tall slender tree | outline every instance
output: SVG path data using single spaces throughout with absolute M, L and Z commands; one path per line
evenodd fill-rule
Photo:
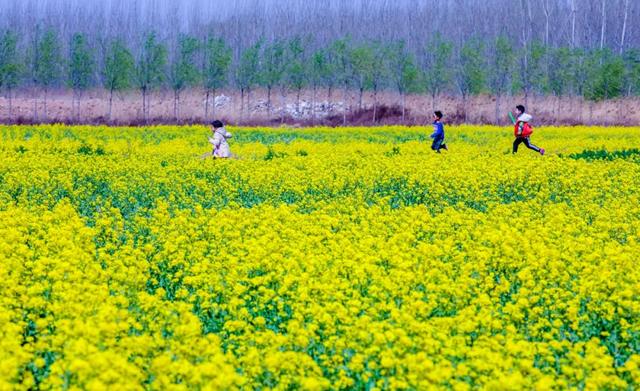
M 181 92 L 186 88 L 194 87 L 201 79 L 201 74 L 198 66 L 196 57 L 200 49 L 200 42 L 194 37 L 186 35 L 181 35 L 178 39 L 178 47 L 173 57 L 171 65 L 170 81 L 174 94 L 174 117 L 177 122 L 179 119 L 179 108 Z
M 75 117 L 76 121 L 80 121 L 80 105 L 83 93 L 92 85 L 95 74 L 95 62 L 93 52 L 89 46 L 84 34 L 77 33 L 72 36 L 70 47 L 70 56 L 68 71 L 68 84 L 73 90 L 73 102 L 75 102 Z
M 402 122 L 405 123 L 406 109 L 406 104 L 405 99 L 407 93 L 415 89 L 419 74 L 414 55 L 408 51 L 404 41 L 397 41 L 390 45 L 389 57 L 390 59 L 390 71 L 396 87 L 401 99 Z
M 104 64 L 102 72 L 102 79 L 103 87 L 109 92 L 108 121 L 110 122 L 112 118 L 112 109 L 114 92 L 121 93 L 131 87 L 135 72 L 135 62 L 133 57 L 129 50 L 121 39 L 116 39 L 109 44 L 105 56 Z
M 604 48 L 605 41 L 606 21 L 607 0 L 601 0 L 601 8 L 602 12 L 601 17 L 601 28 L 600 45 L 600 49 L 603 50 Z
M 589 56 L 586 50 L 579 48 L 571 49 L 571 62 L 572 66 L 571 73 L 571 90 L 573 94 L 581 97 L 585 97 L 591 74 L 591 69 L 596 67 L 593 56 Z M 583 99 L 579 99 L 579 121 L 583 122 Z
M 317 90 L 319 86 L 325 85 L 325 81 L 332 79 L 332 70 L 330 61 L 329 61 L 327 53 L 325 49 L 321 48 L 312 55 L 311 63 L 309 71 L 312 89 L 312 101 L 311 105 L 312 109 L 312 123 L 315 125 L 316 120 Z
M 287 74 L 287 83 L 292 89 L 296 91 L 296 111 L 300 114 L 300 97 L 302 89 L 307 85 L 308 74 L 307 73 L 306 49 L 304 40 L 298 36 L 296 36 L 289 41 L 288 47 L 287 66 L 286 70 Z
M 267 91 L 267 114 L 270 119 L 272 112 L 272 91 L 275 86 L 280 85 L 284 77 L 286 71 L 285 54 L 285 46 L 284 42 L 280 40 L 277 40 L 269 45 L 265 45 L 262 55 L 261 73 L 260 78 L 260 83 Z
M 20 60 L 17 48 L 18 38 L 17 34 L 13 31 L 7 30 L 0 37 L 0 89 L 4 90 L 8 100 L 8 115 L 10 120 L 12 120 L 13 114 L 13 90 L 19 85 L 21 75 L 23 71 L 23 66 Z
M 622 54 L 625 49 L 625 43 L 627 28 L 627 24 L 629 12 L 629 7 L 630 1 L 628 0 L 623 0 L 624 4 L 622 14 L 623 12 L 623 19 L 621 33 L 619 48 L 619 53 Z
M 146 36 L 136 64 L 135 72 L 137 85 L 142 95 L 142 110 L 144 122 L 148 124 L 150 107 L 150 100 L 149 93 L 162 84 L 166 78 L 167 50 L 164 44 L 158 40 L 155 32 L 148 32 Z
M 204 59 L 205 59 L 203 72 L 204 76 L 204 86 L 206 95 L 205 102 L 205 118 L 208 119 L 209 96 L 213 97 L 212 113 L 215 118 L 216 99 L 216 91 L 222 88 L 227 84 L 229 71 L 232 60 L 232 50 L 221 37 L 208 37 L 204 49 Z
M 364 91 L 371 86 L 374 70 L 376 66 L 374 62 L 374 54 L 372 46 L 368 43 L 364 43 L 356 46 L 351 49 L 350 55 L 353 68 L 353 78 L 354 84 L 358 91 L 358 109 L 362 110 L 362 104 Z
M 514 61 L 514 51 L 512 46 L 507 37 L 501 35 L 494 41 L 494 52 L 491 67 L 490 86 L 496 98 L 495 115 L 495 124 L 501 123 L 500 119 L 501 101 L 502 96 L 508 91 L 509 85 L 513 71 Z
M 633 49 L 624 53 L 623 59 L 624 61 L 626 70 L 625 75 L 626 95 L 629 96 L 636 95 L 640 95 L 640 49 Z
M 250 94 L 252 89 L 259 81 L 260 52 L 263 45 L 263 41 L 262 39 L 243 51 L 236 72 L 236 82 L 241 91 L 241 116 L 244 116 L 244 94 L 247 93 L 247 104 L 249 113 L 251 113 L 250 103 L 251 105 Z
M 541 94 L 548 91 L 547 68 L 547 47 L 541 42 L 536 40 L 529 43 L 529 45 L 521 49 L 529 52 L 527 54 L 519 53 L 520 61 L 519 77 L 516 81 L 519 87 L 524 93 L 525 106 L 527 103 L 531 93 Z M 523 61 L 526 57 L 527 61 Z
M 465 123 L 468 121 L 468 113 L 470 109 L 468 106 L 468 99 L 470 95 L 478 95 L 485 89 L 487 76 L 486 67 L 487 63 L 485 59 L 483 42 L 479 39 L 473 38 L 464 43 L 460 51 L 459 56 L 455 70 L 455 77 L 456 83 L 462 97 Z
M 554 118 L 556 118 L 556 114 L 559 109 L 561 99 L 569 90 L 571 86 L 572 69 L 573 67 L 572 61 L 574 60 L 572 56 L 571 49 L 567 47 L 561 48 L 553 48 L 549 50 L 549 65 L 547 75 L 547 77 L 549 88 L 556 100 L 557 105 L 554 105 Z
M 58 84 L 62 78 L 64 65 L 60 42 L 56 31 L 52 30 L 47 30 L 38 42 L 36 56 L 34 60 L 35 72 L 35 80 L 37 85 L 41 87 L 44 93 L 44 101 L 43 112 L 45 120 L 47 119 L 47 100 L 50 89 Z
M 423 65 L 423 73 L 426 90 L 430 93 L 432 102 L 432 110 L 436 110 L 437 100 L 440 93 L 450 85 L 453 76 L 451 63 L 453 46 L 452 43 L 443 38 L 440 34 L 436 34 L 428 43 L 425 50 Z
M 390 72 L 389 67 L 389 60 L 387 56 L 387 51 L 382 43 L 378 41 L 374 41 L 372 44 L 373 64 L 371 76 L 371 88 L 373 92 L 373 105 L 372 122 L 376 123 L 377 119 L 378 101 L 378 92 L 385 86 L 385 82 L 389 77 Z
M 348 103 L 348 96 L 350 83 L 352 79 L 353 69 L 353 65 L 351 60 L 350 51 L 351 42 L 349 38 L 343 38 L 337 40 L 332 43 L 330 48 L 332 56 L 333 65 L 338 82 L 343 88 L 343 125 L 346 125 L 347 110 L 350 105 Z

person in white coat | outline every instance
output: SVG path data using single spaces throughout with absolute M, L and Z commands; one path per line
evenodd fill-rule
M 232 134 L 227 131 L 224 127 L 223 122 L 216 120 L 211 123 L 212 129 L 212 137 L 208 137 L 209 143 L 213 144 L 213 150 L 210 155 L 217 158 L 228 158 L 232 157 L 229 144 L 227 140 L 232 137 Z

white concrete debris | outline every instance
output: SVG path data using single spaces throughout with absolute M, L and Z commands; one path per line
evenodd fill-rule
M 311 119 L 315 113 L 316 118 L 321 118 L 342 113 L 345 106 L 344 102 L 340 101 L 333 102 L 325 101 L 317 101 L 314 106 L 311 101 L 301 99 L 299 105 L 294 102 L 286 103 L 284 107 L 284 114 L 288 117 L 296 119 Z M 265 114 L 269 111 L 266 99 L 252 99 L 250 103 L 251 107 L 250 111 L 255 114 Z M 225 107 L 231 104 L 231 97 L 222 94 L 214 97 L 213 102 L 216 108 L 220 108 Z M 276 118 L 282 115 L 282 108 L 280 99 L 272 99 L 271 104 L 271 116 Z M 212 104 L 211 99 L 208 104 Z M 205 99 L 202 103 L 205 104 Z
M 298 106 L 295 102 L 291 103 L 287 103 L 284 107 L 285 115 L 297 119 L 311 119 L 315 113 L 316 118 L 320 118 L 335 114 L 341 113 L 345 106 L 343 102 L 332 102 L 324 101 L 316 102 L 314 106 L 311 101 L 301 100 Z M 251 113 L 266 113 L 268 108 L 267 101 L 265 100 L 251 101 Z M 272 101 L 271 114 L 272 116 L 276 117 L 281 115 L 282 106 Z
M 230 97 L 223 94 L 222 95 L 218 95 L 213 98 L 213 99 L 209 98 L 208 102 L 206 98 L 202 100 L 202 104 L 205 105 L 208 103 L 209 105 L 215 105 L 216 108 L 223 107 L 227 105 L 231 102 L 231 97 Z
M 226 106 L 231 100 L 231 98 L 223 94 L 221 95 L 215 96 L 214 101 L 214 106 L 217 108 Z

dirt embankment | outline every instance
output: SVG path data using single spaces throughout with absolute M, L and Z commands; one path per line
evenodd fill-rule
M 291 93 L 284 96 L 273 94 L 269 105 L 266 91 L 258 90 L 245 95 L 243 100 L 238 91 L 221 91 L 209 99 L 208 107 L 205 107 L 205 94 L 199 90 L 189 90 L 181 94 L 177 120 L 174 109 L 174 96 L 172 91 L 158 91 L 151 95 L 148 123 L 205 123 L 216 117 L 232 124 L 277 126 L 284 123 L 303 126 L 312 125 L 338 126 L 342 124 L 367 126 L 385 124 L 424 124 L 429 122 L 434 108 L 445 113 L 447 123 L 508 124 L 506 113 L 517 104 L 526 104 L 528 110 L 533 114 L 538 125 L 640 125 L 640 99 L 628 98 L 594 103 L 571 97 L 564 98 L 531 96 L 502 97 L 500 101 L 499 118 L 496 122 L 496 98 L 491 96 L 477 96 L 464 101 L 460 97 L 441 96 L 434 103 L 430 96 L 422 95 L 407 96 L 404 117 L 399 95 L 391 92 L 380 93 L 375 100 L 372 94 L 364 94 L 361 105 L 357 92 L 345 95 L 340 91 L 318 91 L 315 95 L 310 91 L 303 91 L 298 99 L 297 94 Z M 111 119 L 109 115 L 109 97 L 107 91 L 97 90 L 85 93 L 81 100 L 79 116 L 73 109 L 73 92 L 61 90 L 48 93 L 45 113 L 43 95 L 34 91 L 17 91 L 10 101 L 6 96 L 0 97 L 0 122 L 21 124 L 54 122 L 59 123 L 134 125 L 144 124 L 141 95 L 135 92 L 114 96 Z

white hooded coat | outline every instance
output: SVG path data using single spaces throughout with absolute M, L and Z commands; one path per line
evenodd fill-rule
M 209 141 L 214 147 L 213 152 L 213 156 L 223 158 L 227 158 L 231 157 L 230 148 L 227 139 L 232 137 L 232 134 L 227 131 L 224 127 L 221 127 L 216 129 L 214 133 L 213 138 L 209 137 Z
M 533 118 L 532 116 L 526 113 L 524 113 L 520 115 L 517 120 L 519 122 L 526 122 L 526 123 L 530 122 Z

